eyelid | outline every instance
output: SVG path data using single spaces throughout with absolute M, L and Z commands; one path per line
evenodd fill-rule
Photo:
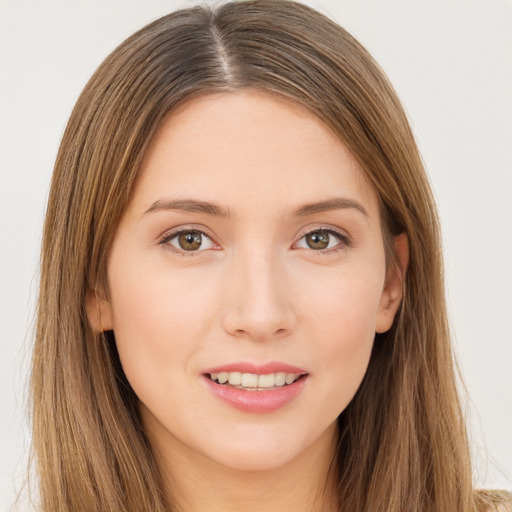
M 183 232 L 190 232 L 192 231 L 197 232 L 209 239 L 215 247 L 214 250 L 220 247 L 213 236 L 203 227 L 197 227 L 193 225 L 180 226 L 167 230 L 157 238 L 158 245 L 166 246 L 165 248 L 181 256 L 195 256 L 199 253 L 201 253 L 212 249 L 201 249 L 194 251 L 188 251 L 176 248 L 168 242 Z
M 332 235 L 339 239 L 339 243 L 332 247 L 328 249 L 319 250 L 315 250 L 310 248 L 308 250 L 316 254 L 334 253 L 338 251 L 352 246 L 352 242 L 351 238 L 347 233 L 333 227 L 321 226 L 315 226 L 302 233 L 294 245 L 295 245 L 301 240 L 309 234 L 321 231 Z

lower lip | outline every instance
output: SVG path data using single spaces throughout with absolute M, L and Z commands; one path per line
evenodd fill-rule
M 224 402 L 237 409 L 253 413 L 267 413 L 275 411 L 285 406 L 294 400 L 303 391 L 307 378 L 306 374 L 292 384 L 267 390 L 257 391 L 259 390 L 250 391 L 216 383 L 204 375 L 204 378 L 211 391 Z

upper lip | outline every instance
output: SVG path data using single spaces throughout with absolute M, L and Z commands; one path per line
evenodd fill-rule
M 236 362 L 222 365 L 207 369 L 202 373 L 206 374 L 228 372 L 235 372 L 248 373 L 262 375 L 281 372 L 292 374 L 307 374 L 308 372 L 302 368 L 281 362 L 270 362 L 263 364 L 259 364 L 248 362 Z

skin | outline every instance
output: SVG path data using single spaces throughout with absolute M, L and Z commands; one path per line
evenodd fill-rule
M 337 435 L 336 419 L 353 397 L 365 373 L 376 333 L 389 330 L 401 299 L 401 271 L 386 266 L 377 196 L 352 154 L 320 121 L 298 106 L 258 90 L 246 91 L 195 98 L 170 114 L 159 129 L 147 152 L 130 202 L 115 235 L 108 263 L 108 301 L 88 300 L 89 318 L 97 330 L 113 329 L 124 371 L 140 401 L 143 421 L 161 471 L 168 479 L 167 491 L 178 507 L 189 510 L 230 511 L 335 510 L 335 484 L 328 469 Z M 275 360 L 307 369 L 308 379 L 299 397 L 277 411 L 262 414 L 240 411 L 220 401 L 204 382 L 204 369 L 242 360 L 261 364 Z M 174 198 L 212 202 L 230 212 L 230 218 L 160 207 Z M 357 205 L 298 216 L 292 213 L 305 204 L 321 202 L 334 197 L 348 199 Z M 183 229 L 205 231 L 199 249 L 186 252 L 168 232 Z M 325 252 L 309 245 L 306 233 L 321 229 L 336 230 L 341 236 L 324 234 L 330 243 Z M 402 269 L 407 265 L 407 245 L 403 234 L 394 241 Z

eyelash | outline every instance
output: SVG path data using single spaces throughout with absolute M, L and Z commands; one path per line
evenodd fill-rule
M 333 254 L 352 246 L 352 242 L 348 236 L 331 228 L 315 228 L 303 234 L 299 240 L 299 241 L 311 234 L 319 232 L 326 233 L 335 237 L 340 241 L 334 248 L 319 250 L 310 249 L 311 252 L 317 255 L 329 254 Z M 188 229 L 181 229 L 165 233 L 160 239 L 158 243 L 163 246 L 168 245 L 175 254 L 184 257 L 194 257 L 198 255 L 199 252 L 204 252 L 199 250 L 195 251 L 188 251 L 171 246 L 169 242 L 181 234 L 185 233 L 194 232 L 199 234 L 209 239 L 213 243 L 215 244 L 211 236 L 199 229 L 193 228 Z

